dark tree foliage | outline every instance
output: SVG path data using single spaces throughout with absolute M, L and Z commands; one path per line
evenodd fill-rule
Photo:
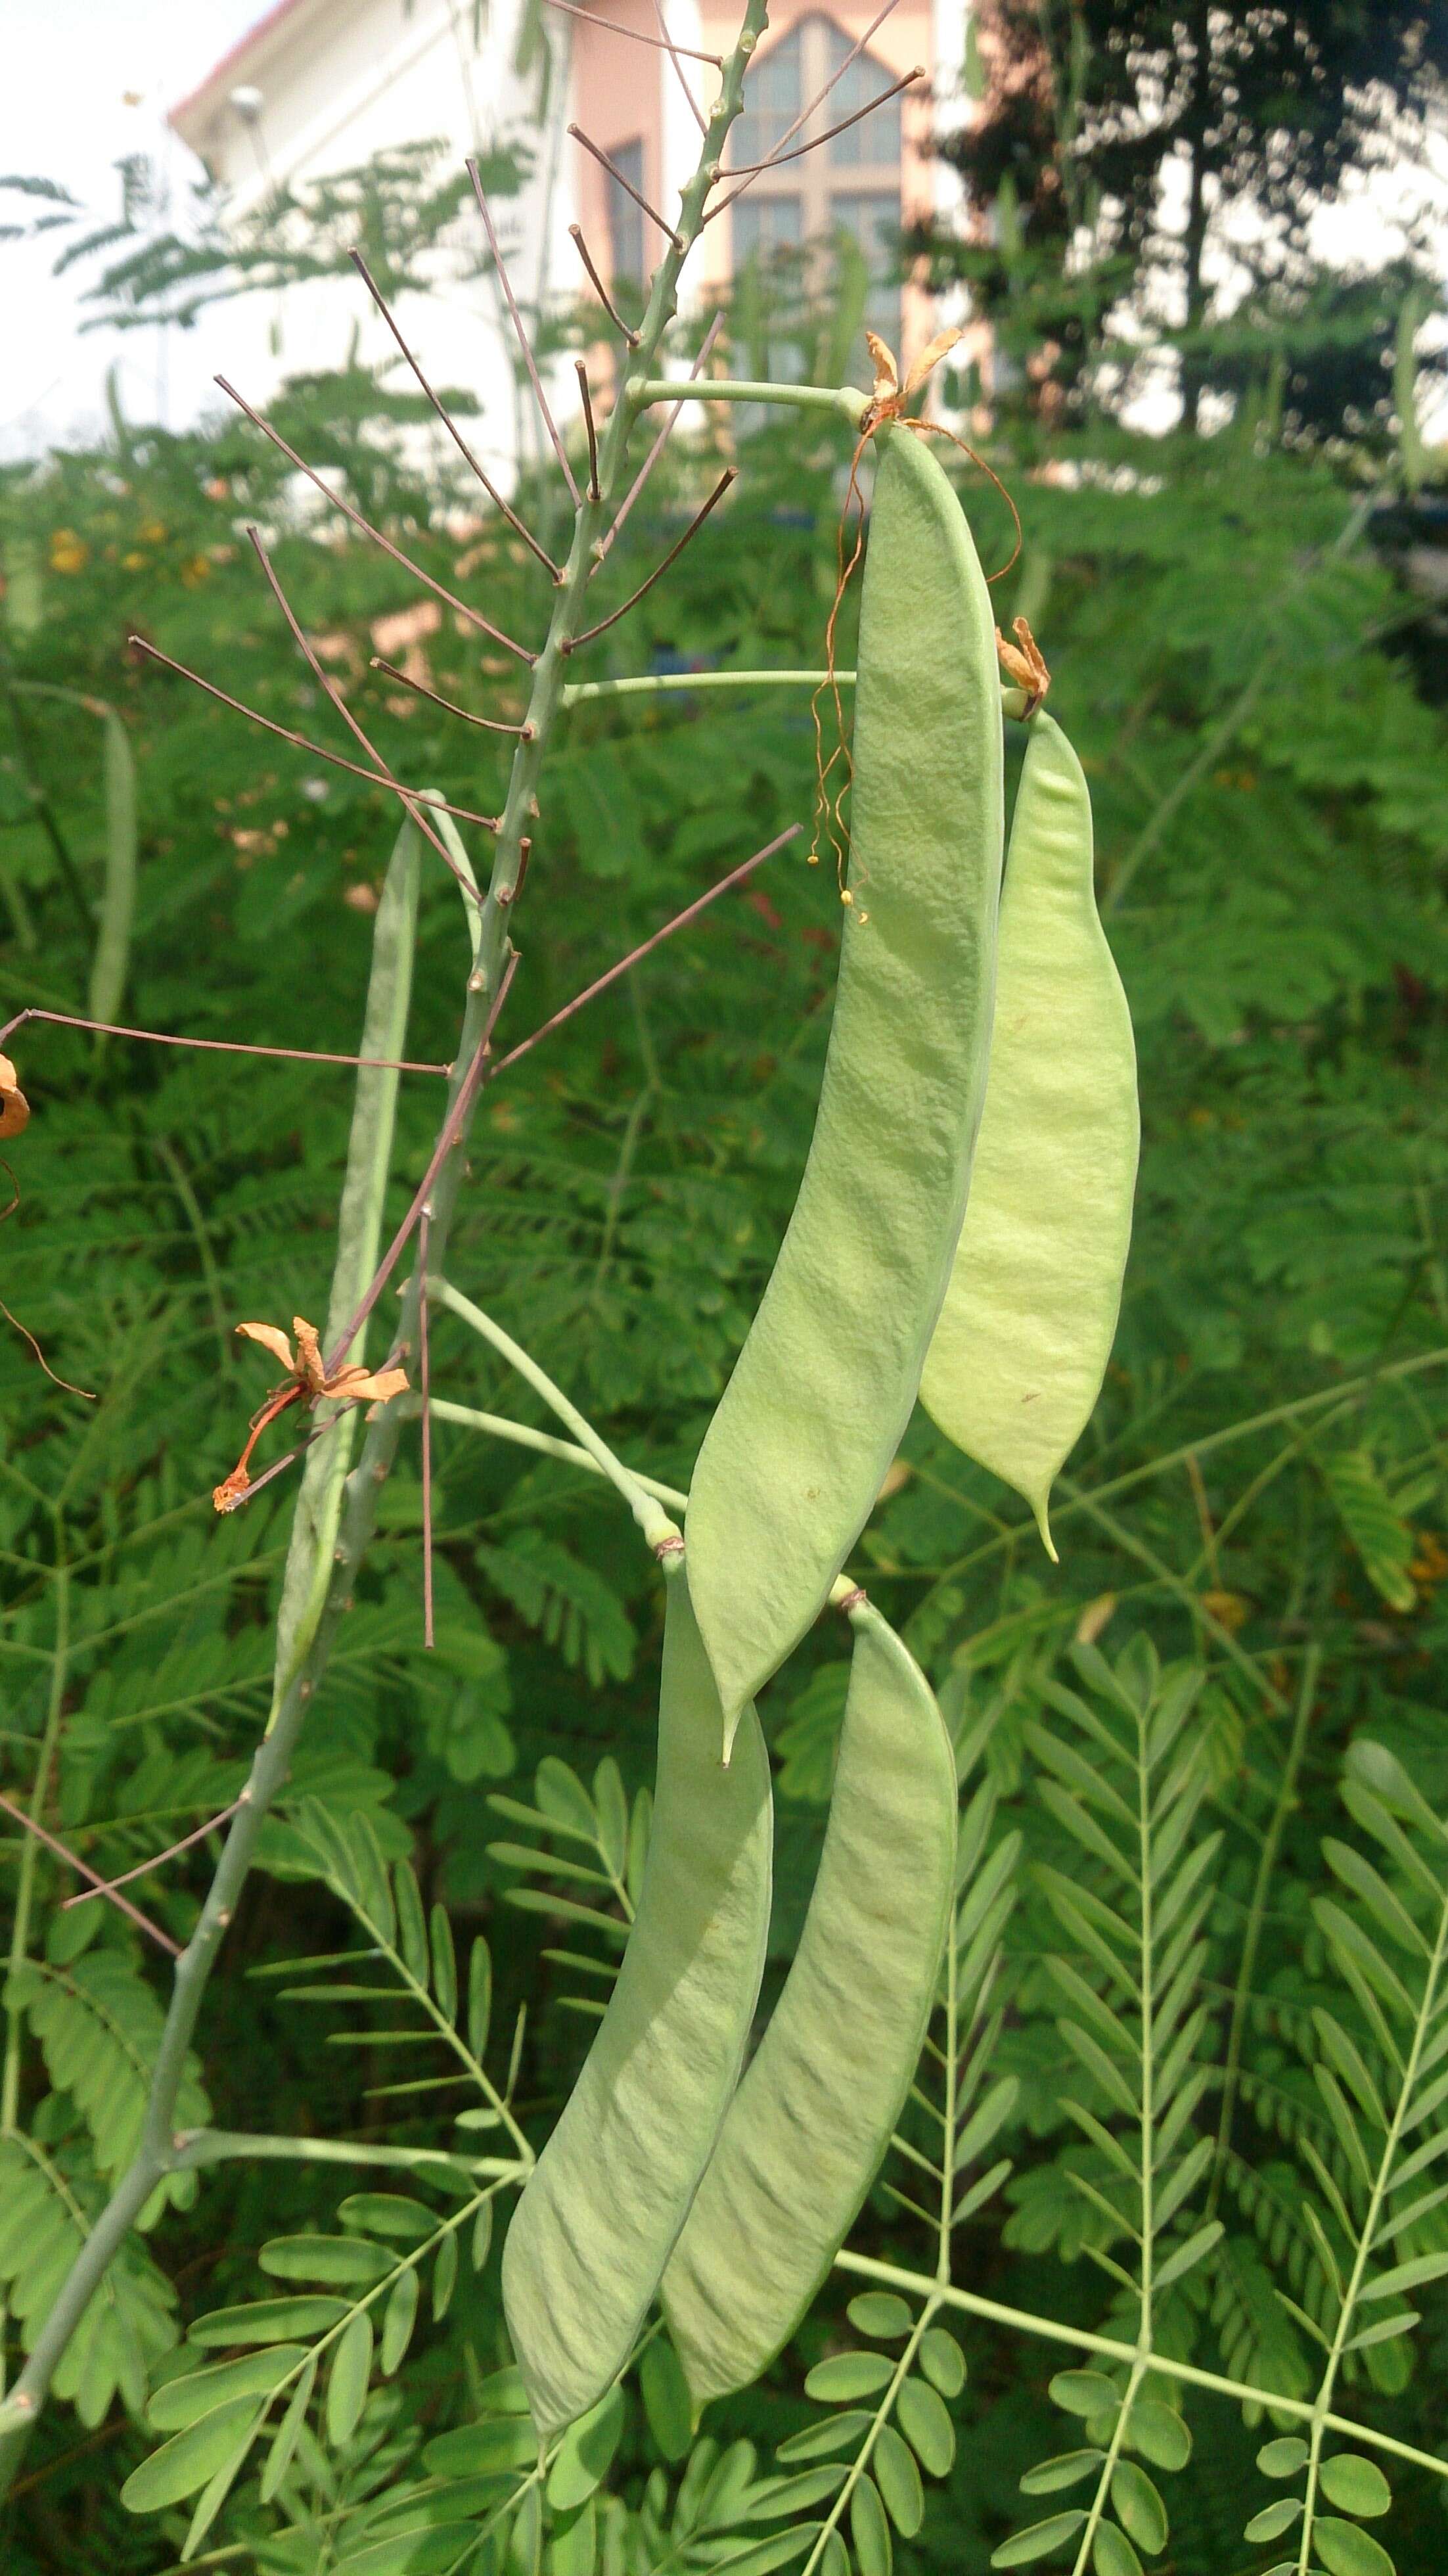
M 1079 390 L 1085 360 L 1122 301 L 1176 329 L 1182 345 L 1188 414 L 1194 418 L 1205 386 L 1225 381 L 1212 340 L 1214 225 L 1222 208 L 1253 210 L 1255 225 L 1232 224 L 1233 306 L 1247 288 L 1261 341 L 1286 335 L 1304 425 L 1331 427 L 1384 393 L 1378 345 L 1390 329 L 1403 278 L 1358 282 L 1351 331 L 1340 298 L 1322 314 L 1308 232 L 1313 214 L 1352 178 L 1418 152 L 1448 64 L 1448 13 L 1438 0 L 1299 0 L 1298 6 L 1212 5 L 1210 0 L 982 0 L 972 32 L 970 75 L 978 112 L 942 149 L 990 220 L 964 246 L 931 240 L 938 271 L 967 276 L 982 310 L 1006 324 L 1011 339 L 1051 343 L 1051 382 Z

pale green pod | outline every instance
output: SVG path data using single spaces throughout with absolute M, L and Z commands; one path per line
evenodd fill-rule
M 812 1623 L 869 1513 L 910 1416 L 962 1221 L 987 1072 L 1003 830 L 1003 741 L 992 606 L 956 493 L 920 437 L 892 426 L 875 441 L 879 462 L 862 599 L 853 759 L 851 887 L 855 917 L 846 919 L 833 1022 L 814 1135 L 794 1213 L 754 1323 L 704 1441 L 691 1484 L 688 1523 L 693 1598 L 729 1726 Z
M 663 2304 L 696 2407 L 752 2381 L 795 2330 L 824 2278 L 880 2164 L 912 2081 L 933 2000 L 953 1895 L 958 1785 L 952 1748 L 932 1692 L 911 1656 L 878 1613 L 863 1604 L 851 1614 L 856 1639 L 827 1831 L 804 1931 L 779 2003 L 740 2087 L 663 2281 Z
M 999 931 L 996 1007 L 989 1080 L 966 1218 L 919 1392 L 934 1421 L 964 1451 L 1028 1500 L 1053 1560 L 1048 1514 L 1051 1485 L 1094 1409 L 1114 1340 L 1129 1242 L 1139 1141 L 1135 1048 L 1128 1004 L 1098 916 L 1094 892 L 1092 819 L 1087 782 L 1069 740 L 1048 714 L 1033 719 L 1012 822 Z
M 697 1629 L 682 1559 L 669 1564 L 654 1814 L 639 1908 L 612 1997 L 573 2092 L 521 2196 L 505 2245 L 502 2270 L 505 2315 L 538 2433 L 546 2441 L 597 2402 L 626 2364 L 708 2160 L 736 2085 L 762 1978 L 771 1896 L 772 1804 L 767 1753 L 753 1710 L 746 1713 L 732 1765 L 721 1767 L 721 1708 Z

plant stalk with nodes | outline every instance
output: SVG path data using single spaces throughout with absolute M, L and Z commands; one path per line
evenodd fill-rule
M 197 1926 L 178 1964 L 140 2147 L 64 2281 L 0 2412 L 0 2493 L 9 2488 L 69 2340 L 139 2213 L 180 2152 L 174 2134 L 174 2102 L 206 1988 L 253 1861 L 262 1824 L 289 1775 L 292 1756 L 374 1527 L 377 1499 L 395 1456 L 404 1421 L 395 1404 L 380 1407 L 338 1492 L 330 1494 L 338 1434 L 319 1443 L 309 1456 L 284 1586 L 274 1695 L 267 1731 L 252 1763 L 246 1804 L 234 1816 Z M 555 443 L 576 501 L 574 530 L 543 644 L 533 655 L 527 717 L 496 833 L 492 872 L 477 907 L 473 956 L 444 1118 L 412 1223 L 428 1218 L 430 1262 L 441 1268 L 460 1186 L 466 1138 L 486 1072 L 487 1053 L 515 964 L 510 915 L 522 882 L 546 747 L 560 713 L 568 656 L 587 625 L 586 592 L 611 523 L 628 498 L 634 432 L 652 397 L 645 386 L 677 310 L 680 274 L 700 230 L 731 126 L 740 112 L 745 71 L 766 23 L 766 0 L 749 0 L 736 44 L 723 65 L 718 97 L 639 327 L 637 365 L 645 383 L 626 382 L 598 444 L 597 499 L 579 492 L 555 432 Z M 422 1271 L 416 1268 L 404 1292 L 391 1347 L 400 1355 L 418 1349 L 423 1297 Z M 334 1367 L 346 1359 L 378 1289 L 365 1279 L 343 1312 L 341 1347 L 326 1354 Z M 400 794 L 419 830 L 433 839 L 423 800 L 402 789 L 375 760 L 371 774 Z M 512 306 L 531 374 L 537 379 L 521 320 Z M 470 622 L 486 623 L 460 600 L 450 601 Z M 318 1533 L 335 1526 L 323 1562 Z M 474 182 L 489 232 L 491 227 L 476 170 Z

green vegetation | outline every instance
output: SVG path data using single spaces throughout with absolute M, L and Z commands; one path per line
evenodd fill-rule
M 435 1653 L 423 1650 L 420 1434 L 407 1422 L 367 1553 L 179 2076 L 177 2153 L 67 2349 L 5 2508 L 16 2576 L 162 2576 L 195 2535 L 193 2564 L 278 2571 L 769 2569 L 1057 2563 L 1130 2576 L 1141 2552 L 1188 2576 L 1279 2566 L 1426 2576 L 1443 2560 L 1442 2400 L 1443 2152 L 1445 1385 L 1443 722 L 1415 685 L 1416 605 L 1364 540 L 1372 500 L 1341 453 L 1285 452 L 1248 416 L 1212 439 L 1136 444 L 1118 427 L 1001 420 L 989 448 L 1021 506 L 1026 551 L 994 597 L 1040 637 L 1095 806 L 1099 895 L 1136 1024 L 1144 1124 L 1134 1246 L 1105 1394 L 1053 1494 L 1054 1568 L 1024 1507 L 917 1415 L 851 1562 L 938 1691 L 964 1787 L 943 1985 L 902 2133 L 832 2275 L 780 2361 L 691 2432 L 687 2389 L 662 2333 L 540 2467 L 501 2310 L 502 2218 L 582 2062 L 643 1888 L 664 1586 L 596 1462 L 433 1421 Z M 512 748 L 369 667 L 378 655 L 481 716 L 521 723 L 527 674 L 443 611 L 405 626 L 418 592 L 231 422 L 179 439 L 118 425 L 109 447 L 5 478 L 0 860 L 4 1008 L 85 1012 L 103 961 L 116 1019 L 179 1034 L 344 1052 L 397 1020 L 408 881 L 418 867 L 408 1058 L 450 1058 L 473 918 L 435 854 L 398 826 L 382 792 L 248 726 L 127 646 L 132 630 L 297 733 L 353 750 L 262 584 L 244 532 L 256 523 L 318 654 L 402 777 L 475 813 L 502 810 Z M 429 1160 L 441 1090 L 421 1073 L 385 1099 L 338 1068 L 146 1047 L 35 1023 L 8 1040 L 30 1102 L 0 1294 L 93 1408 L 51 1386 L 18 1336 L 0 1342 L 5 1797 L 111 1879 L 230 1808 L 268 1720 L 295 1467 L 230 1517 L 211 1509 L 265 1381 L 234 1324 L 351 1312 L 334 1246 L 350 1154 L 350 1247 L 400 1221 Z M 522 1343 L 632 1469 L 682 1488 L 783 1234 L 810 1142 L 833 990 L 840 906 L 799 840 L 484 1091 L 430 1335 L 431 1386 L 448 1406 L 543 1427 L 546 1406 L 462 1314 L 469 1300 Z M 732 864 L 810 812 L 815 762 L 806 690 L 607 697 L 572 705 L 547 750 L 500 1049 L 525 1034 Z M 9 2385 L 143 2128 L 169 1963 L 114 1907 L 61 1908 L 70 1872 L 8 1816 L 0 2229 Z M 599 618 L 625 599 L 729 460 L 741 479 L 671 572 L 578 674 L 819 664 L 850 429 L 822 408 L 685 429 L 599 579 Z M 537 640 L 555 598 L 548 574 L 417 431 L 422 409 L 357 372 L 292 387 L 277 426 L 429 573 L 507 632 Z M 779 1804 L 766 2002 L 799 1943 L 845 1706 L 849 1641 L 827 1616 L 760 1700 Z M 216 1859 L 213 1835 L 127 1890 L 168 1943 L 191 1939 Z M 961 472 L 986 568 L 1010 551 L 1004 506 Z M 520 497 L 544 546 L 567 549 L 556 485 Z M 135 765 L 134 915 L 128 883 L 117 724 Z M 311 1526 L 336 1508 L 322 1443 L 307 1466 Z M 726 362 L 763 373 L 745 296 Z M 829 381 L 830 319 L 804 369 Z M 316 1605 L 293 1575 L 294 1642 Z

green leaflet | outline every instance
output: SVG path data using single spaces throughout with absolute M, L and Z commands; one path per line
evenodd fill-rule
M 833 1796 L 817 1877 L 797 1955 L 774 2015 L 728 2114 L 715 2152 L 664 2278 L 663 2303 L 696 2408 L 754 2379 L 794 2330 L 822 2282 L 879 2166 L 913 2076 L 935 1988 L 954 1885 L 958 1786 L 953 1752 L 932 1693 L 911 1656 L 877 1612 L 863 1604 L 851 1613 L 855 1644 Z
M 336 1427 L 308 1451 L 297 1502 L 278 1618 L 273 1710 L 312 1640 L 332 1571 L 332 1554 L 357 1421 L 356 1406 L 318 1407 L 318 1422 L 340 1413 Z M 323 1348 L 330 1353 L 363 1297 L 376 1265 L 400 1077 L 396 1072 L 363 1067 L 357 1073 L 354 1111 L 338 1226 L 338 1243 Z M 372 966 L 359 1053 L 366 1057 L 395 1060 L 403 1055 L 410 1001 L 422 839 L 409 817 L 396 838 L 374 927 Z M 344 1355 L 355 1362 L 364 1357 L 365 1331 Z
M 1009 1483 L 1030 1503 L 1051 1557 L 1048 1511 L 1051 1484 L 1094 1409 L 1114 1338 L 1130 1234 L 1139 1137 L 1135 1050 L 1128 1004 L 1095 907 L 1090 799 L 1081 765 L 1060 727 L 1042 711 L 1033 720 L 1014 812 L 1000 920 L 996 1006 L 989 1081 L 967 1211 L 945 1301 L 924 1368 L 920 1398 L 941 1429 L 965 1452 Z
M 1003 823 L 1003 748 L 992 609 L 969 531 L 952 488 L 921 440 L 895 427 L 882 432 L 862 605 L 855 727 L 851 883 L 858 914 L 846 927 L 828 1056 L 808 1164 L 774 1273 L 697 1460 L 688 1507 L 691 1583 L 702 1634 L 724 1705 L 727 1731 L 814 1619 L 872 1506 L 910 1415 L 962 1220 L 987 1070 Z
M 504 2309 L 538 2433 L 545 2440 L 597 2403 L 624 2366 L 714 2145 L 739 2074 L 763 1969 L 770 1903 L 772 1816 L 768 1763 L 757 1721 L 748 1719 L 728 1770 L 720 1764 L 720 1706 L 697 1628 L 682 1557 L 670 1562 L 660 1706 L 656 1805 L 639 1908 L 617 1983 L 579 2080 L 519 2202 L 503 2251 Z

